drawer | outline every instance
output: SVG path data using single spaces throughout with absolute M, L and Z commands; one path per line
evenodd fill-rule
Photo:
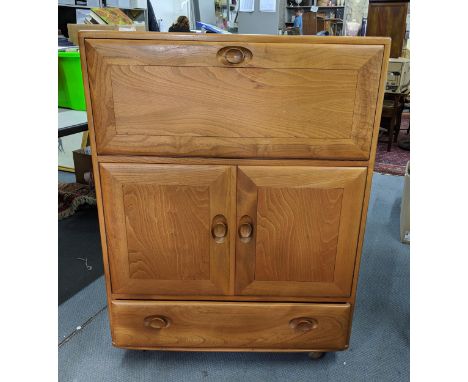
M 343 39 L 324 40 L 306 37 L 295 39 L 274 38 L 262 39 L 245 36 L 232 37 L 227 41 L 217 41 L 209 37 L 201 37 L 191 41 L 173 40 L 163 34 L 157 39 L 137 39 L 130 34 L 121 33 L 125 38 L 86 38 L 83 48 L 86 53 L 91 105 L 98 154 L 115 154 L 247 158 L 302 158 L 367 160 L 369 157 L 376 111 L 385 40 L 356 40 L 356 44 L 343 43 Z
M 115 346 L 133 348 L 157 348 L 221 350 L 252 349 L 269 350 L 280 349 L 284 351 L 311 350 L 339 350 L 347 347 L 348 330 L 350 315 L 350 304 L 260 303 L 218 302 L 167 302 L 145 301 L 114 301 L 111 306 L 113 342 Z

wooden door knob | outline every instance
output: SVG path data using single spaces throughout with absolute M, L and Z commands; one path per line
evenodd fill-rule
M 245 216 L 242 216 L 238 223 L 238 232 L 239 238 L 242 243 L 247 243 L 251 242 L 253 236 L 254 230 L 254 224 L 253 219 L 249 216 L 247 215 L 243 215 Z
M 215 242 L 219 244 L 224 242 L 227 236 L 228 231 L 228 227 L 226 218 L 222 215 L 216 215 L 213 219 L 211 228 L 211 232 L 213 239 L 214 237 Z
M 315 319 L 306 317 L 301 317 L 292 320 L 289 322 L 289 326 L 293 329 L 299 332 L 307 332 L 314 329 L 318 326 L 318 322 Z
M 242 239 L 250 238 L 252 235 L 253 231 L 253 227 L 251 223 L 243 223 L 239 225 L 238 234 L 239 232 L 239 237 Z
M 227 226 L 225 223 L 221 222 L 218 222 L 214 224 L 212 228 L 212 233 L 214 238 L 223 238 L 226 236 L 227 232 Z
M 238 64 L 244 61 L 245 57 L 244 53 L 241 49 L 237 48 L 231 48 L 227 50 L 226 50 L 224 54 L 224 57 L 226 61 L 230 64 Z
M 149 316 L 144 319 L 144 325 L 151 328 L 157 329 L 161 329 L 166 328 L 170 325 L 170 319 L 164 316 L 155 315 L 153 316 Z

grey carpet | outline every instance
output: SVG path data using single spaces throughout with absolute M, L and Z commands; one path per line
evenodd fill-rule
M 81 327 L 85 326 L 85 323 L 106 308 L 106 293 L 104 276 L 101 276 L 74 296 L 63 303 L 59 306 L 58 315 L 58 338 L 59 344 L 67 339 L 75 332 L 77 327 Z
M 271 382 L 300 381 L 409 381 L 409 246 L 399 243 L 399 215 L 403 178 L 375 174 L 366 232 L 356 308 L 349 351 L 328 354 L 322 359 L 313 362 L 303 354 L 259 353 L 214 353 L 148 352 L 121 350 L 112 347 L 107 314 L 103 291 L 97 291 L 102 285 L 95 282 L 69 300 L 66 313 L 63 305 L 59 307 L 59 316 L 64 333 L 69 333 L 59 347 L 59 381 L 165 381 L 266 381 Z M 76 312 L 80 304 L 87 304 L 79 297 L 85 293 L 89 299 L 97 297 L 87 319 L 83 318 L 80 330 L 70 333 L 69 329 L 77 323 Z M 71 307 L 75 301 L 77 305 L 75 310 Z
M 103 275 L 103 267 L 98 218 L 97 209 L 93 206 L 86 206 L 81 208 L 73 215 L 58 222 L 58 298 L 59 304 L 61 304 L 98 278 Z M 92 268 L 87 269 L 86 264 Z M 86 259 L 86 262 L 81 259 Z
M 97 210 L 95 206 L 81 206 L 75 214 L 58 222 L 58 303 L 61 304 L 80 291 L 93 281 L 103 275 L 103 268 L 98 219 Z M 75 174 L 61 171 L 59 171 L 58 176 L 59 182 L 70 183 L 75 183 Z M 79 259 L 87 259 L 87 264 L 93 268 L 87 269 L 85 262 Z

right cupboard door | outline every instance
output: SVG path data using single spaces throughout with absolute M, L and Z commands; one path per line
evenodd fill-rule
M 315 297 L 338 296 L 343 297 L 350 296 L 357 248 L 367 169 L 354 167 L 264 166 L 239 166 L 237 177 L 237 216 L 238 222 L 236 248 L 236 293 L 241 295 L 264 296 L 308 296 Z

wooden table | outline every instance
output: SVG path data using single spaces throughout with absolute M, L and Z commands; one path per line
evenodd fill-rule
M 60 138 L 65 136 L 87 131 L 88 130 L 87 115 L 86 111 L 80 111 L 62 108 L 58 108 L 58 137 Z

